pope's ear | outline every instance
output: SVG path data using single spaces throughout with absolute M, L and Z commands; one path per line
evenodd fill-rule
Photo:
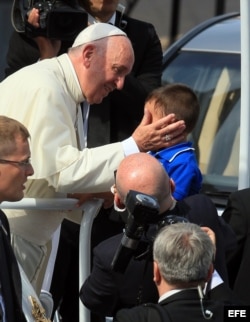
M 94 53 L 94 51 L 95 47 L 91 44 L 87 45 L 86 45 L 83 50 L 82 53 L 83 60 L 84 64 L 89 66 L 91 60 Z

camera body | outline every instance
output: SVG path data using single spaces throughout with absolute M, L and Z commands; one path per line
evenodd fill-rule
M 117 249 L 111 264 L 111 269 L 115 271 L 123 273 L 132 257 L 134 257 L 137 252 L 138 246 L 143 237 L 147 232 L 151 224 L 153 224 L 157 227 L 156 232 L 166 225 L 169 225 L 180 222 L 189 222 L 185 217 L 166 214 L 159 215 L 159 211 L 160 207 L 157 199 L 149 195 L 136 191 L 130 190 L 126 197 L 125 204 L 128 214 L 127 222 L 126 224 L 124 233 L 119 246 Z M 152 247 L 154 236 L 146 242 L 147 246 L 146 253 L 152 252 Z M 137 258 L 144 258 L 144 254 L 137 254 Z
M 134 255 L 142 236 L 148 228 L 150 222 L 158 215 L 159 211 L 159 206 L 158 202 L 154 197 L 132 190 L 130 190 L 126 196 L 125 205 L 128 212 L 128 216 L 124 234 L 123 235 L 120 245 L 117 249 L 111 264 L 111 269 L 115 271 L 123 273 L 126 269 L 129 262 Z
M 125 205 L 128 212 L 128 217 L 126 226 L 125 230 L 126 234 L 129 238 L 136 239 L 134 240 L 140 239 L 143 233 L 148 227 L 148 225 L 154 221 L 159 212 L 159 205 L 157 199 L 149 195 L 144 194 L 136 191 L 130 190 L 127 196 L 126 195 Z
M 78 34 L 88 25 L 88 13 L 73 0 L 32 0 L 25 4 L 26 0 L 14 0 L 12 14 L 12 23 L 16 31 L 25 33 L 27 36 L 32 37 L 43 36 L 52 39 L 56 39 L 66 41 L 73 41 Z M 39 23 L 40 27 L 36 28 L 27 22 L 27 18 L 30 10 L 34 8 L 39 9 Z
M 47 27 L 47 21 L 51 14 L 51 13 L 53 6 L 52 2 L 51 1 L 47 1 L 43 2 L 39 1 L 38 2 L 34 4 L 34 8 L 38 9 L 39 11 L 40 16 L 39 17 L 39 24 L 41 29 L 46 29 Z

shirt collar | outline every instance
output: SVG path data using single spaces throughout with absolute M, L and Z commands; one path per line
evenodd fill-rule
M 82 103 L 85 99 L 80 86 L 75 70 L 69 57 L 67 54 L 63 54 L 55 58 L 57 61 L 61 69 L 62 74 L 64 75 L 64 79 L 69 92 L 74 100 L 78 103 Z M 67 75 L 67 79 L 66 77 L 65 75 Z
M 177 289 L 171 290 L 165 293 L 159 298 L 158 303 L 162 302 L 162 301 L 171 296 L 182 291 L 193 289 L 198 289 L 194 287 L 195 288 L 181 289 Z
M 88 14 L 88 23 L 91 24 L 98 23 L 99 21 L 97 20 L 92 16 Z M 112 17 L 111 17 L 109 21 L 106 22 L 109 23 L 113 25 L 115 25 L 116 16 L 116 12 L 115 11 Z

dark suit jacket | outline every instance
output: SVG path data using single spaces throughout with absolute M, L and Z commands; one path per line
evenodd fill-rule
M 207 321 L 203 316 L 199 298 L 198 295 L 198 291 L 195 289 L 191 289 L 182 291 L 171 296 L 162 301 L 159 305 L 153 306 L 149 304 L 141 306 L 136 307 L 130 310 L 124 309 L 118 312 L 114 318 L 114 322 L 152 322 L 150 321 L 159 322 L 172 322 L 170 321 L 179 322 L 196 322 Z M 220 322 L 224 321 L 223 316 L 224 304 L 223 302 L 207 301 L 203 301 L 204 311 L 209 310 L 213 314 L 212 321 Z
M 157 291 L 153 281 L 153 277 L 152 262 L 144 260 L 139 261 L 132 258 L 123 274 L 111 270 L 111 263 L 117 248 L 120 244 L 122 235 L 117 235 L 102 242 L 94 249 L 93 266 L 92 272 L 83 285 L 80 292 L 80 297 L 84 305 L 94 312 L 104 315 L 112 316 L 121 308 L 129 308 L 137 305 L 141 303 L 151 302 L 156 303 L 158 299 Z M 174 210 L 167 213 L 185 216 L 192 222 L 203 226 L 207 226 L 215 231 L 217 242 L 217 256 L 215 262 L 215 267 L 224 280 L 228 277 L 225 271 L 225 238 L 226 240 L 225 228 L 221 226 L 215 206 L 207 196 L 199 194 L 187 198 L 178 202 Z M 216 292 L 214 296 L 222 295 L 225 300 L 231 297 L 231 291 L 226 289 L 226 284 L 220 288 L 220 293 Z M 213 290 L 208 297 L 213 298 Z M 229 229 L 229 236 L 232 231 Z
M 229 196 L 228 202 L 225 210 L 222 216 L 225 220 L 232 228 L 236 234 L 237 238 L 237 246 L 236 250 L 228 253 L 227 257 L 227 261 L 229 277 L 230 284 L 234 291 L 237 296 L 248 305 L 250 305 L 250 292 L 249 288 L 250 282 L 250 273 L 249 275 L 250 267 L 250 188 L 240 190 L 233 193 Z
M 7 322 L 25 322 L 26 320 L 22 310 L 22 290 L 21 279 L 17 262 L 15 258 L 14 253 L 10 244 L 10 235 L 9 226 L 7 218 L 4 213 L 0 209 L 0 274 L 0 278 L 1 290 L 5 305 L 6 317 Z M 2 321 L 1 318 L 0 316 L 0 321 Z
M 89 308 L 91 311 L 103 316 L 113 316 L 117 310 L 125 307 L 129 308 L 142 303 L 151 302 L 157 302 L 158 297 L 158 293 L 153 281 L 152 261 L 140 260 L 142 261 L 135 260 L 132 256 L 125 272 L 124 273 L 114 272 L 111 268 L 111 263 L 117 248 L 120 244 L 122 234 L 119 234 L 104 241 L 94 248 L 92 272 L 83 285 L 80 292 L 80 297 L 85 306 Z
M 216 236 L 216 246 L 215 267 L 218 272 L 226 284 L 228 284 L 228 277 L 226 263 L 226 253 L 229 249 L 233 249 L 236 245 L 236 236 L 231 228 L 222 218 L 218 216 L 217 210 L 210 198 L 205 195 L 201 194 L 197 194 L 186 198 L 183 200 L 178 202 L 174 210 L 168 212 L 181 216 L 185 216 L 189 221 L 197 224 L 201 226 L 206 226 L 211 228 L 214 232 Z

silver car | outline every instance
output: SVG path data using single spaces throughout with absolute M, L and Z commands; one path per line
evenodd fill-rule
M 170 47 L 164 54 L 164 67 L 162 79 L 163 84 L 176 83 L 184 83 L 191 87 L 197 94 L 201 107 L 201 111 L 197 125 L 190 138 L 193 142 L 196 149 L 198 163 L 203 175 L 203 192 L 211 196 L 215 203 L 219 206 L 224 206 L 230 192 L 238 189 L 239 145 L 240 112 L 241 90 L 241 66 L 240 23 L 239 13 L 233 13 L 213 18 L 197 26 Z

